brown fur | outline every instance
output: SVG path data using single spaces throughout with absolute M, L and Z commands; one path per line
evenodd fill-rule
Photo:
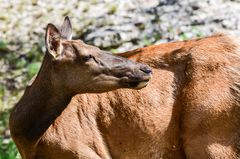
M 41 136 L 37 140 L 31 141 L 26 144 L 25 140 L 19 139 L 18 147 L 21 151 L 30 152 L 35 155 L 24 158 L 69 159 L 81 158 L 92 159 L 107 159 L 111 158 L 124 159 L 154 159 L 165 158 L 169 159 L 188 158 L 192 159 L 197 158 L 228 158 L 234 159 L 239 157 L 240 141 L 240 134 L 239 130 L 240 122 L 240 75 L 240 50 L 239 44 L 231 37 L 223 35 L 216 35 L 211 37 L 194 40 L 156 45 L 124 53 L 120 55 L 135 61 L 145 63 L 149 65 L 153 68 L 153 76 L 151 81 L 148 86 L 140 90 L 120 89 L 110 92 L 98 94 L 79 94 L 73 97 L 68 105 L 63 111 Z M 46 109 L 45 114 L 50 112 Z
M 132 51 L 133 55 L 128 58 L 145 63 L 153 67 L 153 77 L 149 85 L 144 89 L 137 91 L 124 89 L 106 93 L 98 94 L 90 94 L 78 95 L 74 97 L 69 105 L 48 130 L 42 139 L 43 145 L 38 149 L 44 152 L 48 149 L 53 158 L 68 151 L 80 158 L 85 155 L 89 158 L 122 158 L 126 159 L 169 158 L 236 158 L 239 154 L 239 145 L 240 141 L 239 136 L 240 117 L 239 90 L 239 73 L 240 69 L 239 56 L 239 45 L 234 40 L 227 36 L 223 35 L 218 35 L 206 38 L 188 41 L 163 44 L 149 47 Z M 51 150 L 47 144 L 46 146 L 47 141 L 52 141 L 51 145 L 55 145 Z M 92 157 L 93 154 L 97 156 Z

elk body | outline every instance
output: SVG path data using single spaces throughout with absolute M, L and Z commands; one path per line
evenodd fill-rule
M 151 69 L 146 65 L 134 62 L 127 59 L 109 54 L 95 47 L 87 45 L 79 40 L 71 40 L 71 35 L 72 29 L 70 21 L 67 16 L 62 26 L 59 31 L 53 24 L 48 24 L 45 38 L 47 51 L 44 58 L 41 68 L 35 80 L 26 89 L 23 96 L 15 106 L 10 116 L 10 129 L 12 137 L 24 159 L 43 158 L 54 158 L 59 159 L 64 158 L 68 159 L 73 158 L 85 158 L 83 157 L 97 158 L 97 154 L 91 153 L 90 148 L 83 144 L 78 144 L 77 138 L 72 138 L 69 144 L 60 146 L 53 142 L 57 141 L 54 138 L 45 140 L 45 136 L 56 123 L 55 122 L 67 106 L 73 96 L 79 93 L 99 93 L 114 90 L 120 88 L 126 88 L 139 89 L 145 87 L 150 79 L 151 75 Z M 69 132 L 80 135 L 75 131 L 77 127 L 75 124 Z M 52 129 L 52 135 L 58 132 Z M 85 124 L 79 123 L 82 127 Z M 63 140 L 59 142 L 65 142 Z
M 49 108 L 41 109 L 37 107 L 25 108 L 25 105 L 15 107 L 11 115 L 10 122 L 12 136 L 22 155 L 26 158 L 69 159 L 73 158 L 100 159 L 155 159 L 164 158 L 169 159 L 188 158 L 192 159 L 219 158 L 226 158 L 233 159 L 239 157 L 240 134 L 239 130 L 240 122 L 240 56 L 240 44 L 231 37 L 224 35 L 217 35 L 206 38 L 156 45 L 123 53 L 118 55 L 135 61 L 147 64 L 152 67 L 153 75 L 150 83 L 142 90 L 120 89 L 105 93 L 93 94 L 79 94 L 65 101 L 64 105 L 69 104 L 62 109 L 59 99 L 53 100 Z M 146 66 L 136 64 L 136 68 L 145 68 L 140 74 L 144 76 L 150 72 Z M 131 81 L 128 87 L 142 85 Z M 33 102 L 23 96 L 23 103 Z M 51 117 L 51 122 L 43 117 Z M 121 87 L 114 85 L 115 89 Z M 147 81 L 145 76 L 142 81 Z M 60 90 L 59 94 L 65 93 Z M 147 84 L 144 82 L 142 87 Z

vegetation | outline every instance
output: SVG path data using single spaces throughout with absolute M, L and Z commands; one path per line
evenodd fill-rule
M 9 136 L 9 130 L 6 129 L 8 124 L 9 110 L 5 110 L 0 113 L 0 134 L 1 132 L 0 141 L 0 159 L 14 159 L 19 158 L 19 155 L 15 145 Z
M 37 73 L 39 69 L 41 64 L 40 62 L 42 58 L 43 54 L 39 46 L 35 45 L 34 44 L 31 50 L 25 54 L 19 54 L 10 49 L 10 45 L 3 41 L 0 41 L 0 54 L 1 52 L 0 63 L 1 67 L 0 68 L 0 159 L 13 159 L 20 158 L 20 156 L 16 148 L 16 147 L 11 138 L 8 123 L 9 115 L 11 110 L 15 103 L 19 100 L 28 81 Z

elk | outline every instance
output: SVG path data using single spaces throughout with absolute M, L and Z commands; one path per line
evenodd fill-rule
M 152 77 L 147 87 L 145 78 L 143 82 L 145 87 L 139 90 L 127 89 L 119 89 L 107 92 L 98 93 L 78 94 L 67 101 L 64 108 L 56 114 L 56 108 L 62 103 L 56 103 L 48 110 L 35 110 L 27 109 L 22 106 L 21 110 L 14 109 L 10 119 L 10 126 L 13 138 L 23 156 L 27 158 L 73 159 L 77 158 L 96 159 L 157 159 L 162 158 L 171 159 L 228 158 L 234 159 L 240 156 L 240 133 L 239 129 L 240 123 L 240 50 L 239 42 L 233 37 L 222 34 L 218 34 L 206 38 L 155 45 L 118 54 L 119 57 L 123 57 L 133 61 L 148 64 L 152 69 Z M 42 114 L 52 114 L 53 118 L 43 129 L 39 129 L 43 126 L 32 119 L 41 119 Z M 30 129 L 16 133 L 29 122 L 34 125 Z M 28 119 L 20 122 L 21 116 Z M 36 111 L 35 116 L 31 111 Z M 146 73 L 151 71 L 142 71 Z M 40 135 L 38 131 L 42 130 Z
M 65 150 L 62 151 L 60 147 L 54 143 L 55 139 L 45 140 L 46 136 L 50 130 L 53 136 L 58 131 L 51 128 L 56 126 L 56 122 L 64 111 L 73 96 L 79 93 L 100 93 L 122 88 L 140 89 L 146 86 L 151 77 L 151 69 L 147 65 L 134 62 L 125 58 L 112 55 L 101 50 L 93 46 L 88 45 L 79 40 L 71 40 L 72 34 L 72 29 L 70 21 L 68 17 L 66 17 L 62 26 L 59 30 L 52 24 L 48 24 L 45 38 L 47 50 L 41 67 L 39 72 L 32 84 L 29 84 L 20 100 L 15 106 L 10 116 L 10 129 L 12 137 L 18 148 L 22 157 L 26 159 L 54 158 L 58 159 L 65 158 L 83 158 L 86 154 L 93 158 L 97 158 L 96 154 L 92 153 L 86 145 L 78 145 L 76 141 L 72 146 L 80 150 L 75 150 L 69 145 L 63 145 Z M 74 129 L 68 131 L 77 135 Z M 54 146 L 56 151 L 50 152 Z M 78 123 L 82 126 L 88 123 Z M 79 140 L 73 138 L 70 140 Z

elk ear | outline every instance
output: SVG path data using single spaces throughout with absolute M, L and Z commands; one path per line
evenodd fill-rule
M 62 25 L 60 29 L 61 37 L 65 39 L 70 40 L 72 39 L 72 27 L 70 19 L 68 16 L 66 16 Z
M 54 57 L 56 57 L 60 55 L 61 53 L 61 37 L 60 33 L 56 27 L 52 24 L 48 24 L 47 27 L 45 37 L 46 48 L 49 53 Z

